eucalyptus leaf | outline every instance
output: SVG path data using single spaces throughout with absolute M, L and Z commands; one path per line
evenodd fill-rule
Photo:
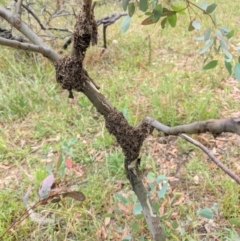
M 122 0 L 122 6 L 124 11 L 126 11 L 129 3 L 131 1 L 129 0 Z
M 240 81 L 240 63 L 236 63 L 234 67 L 234 74 L 237 80 Z
M 212 219 L 214 216 L 214 215 L 213 211 L 209 208 L 206 208 L 198 210 L 198 215 L 199 215 L 208 219 Z
M 197 30 L 199 30 L 201 27 L 201 23 L 199 21 L 195 20 L 192 21 L 192 26 Z
M 218 63 L 218 60 L 213 60 L 211 61 L 204 66 L 203 69 L 203 70 L 207 70 L 212 69 L 216 67 Z
M 229 39 L 234 35 L 234 30 L 232 30 L 225 36 Z
M 150 182 L 154 182 L 155 180 L 155 174 L 152 172 L 150 172 L 147 174 L 147 178 Z
M 217 5 L 216 3 L 209 5 L 206 10 L 207 13 L 210 14 L 216 9 Z
M 210 39 L 205 43 L 205 47 L 200 51 L 200 54 L 202 54 L 209 50 L 209 49 L 212 45 L 213 44 L 213 40 L 211 39 Z
M 130 17 L 132 17 L 135 11 L 135 7 L 134 3 L 129 3 L 128 8 L 128 13 Z
M 230 76 L 231 74 L 232 76 L 232 67 L 231 63 L 225 60 L 225 66 Z
M 204 39 L 205 42 L 210 38 L 211 34 L 211 30 L 212 29 L 208 28 L 205 30 Z
M 206 11 L 206 10 L 208 6 L 209 5 L 205 2 L 203 2 L 198 5 L 201 9 Z
M 158 197 L 161 198 L 163 198 L 165 195 L 167 191 L 167 189 L 168 183 L 164 183 L 161 189 L 158 193 Z
M 128 29 L 130 25 L 131 21 L 131 17 L 129 16 L 125 16 L 122 21 L 121 27 L 121 31 L 124 33 L 127 32 Z
M 163 181 L 167 181 L 167 177 L 164 175 L 160 175 L 158 176 L 157 176 L 156 180 L 157 184 L 158 184 Z
M 143 20 L 141 24 L 144 25 L 149 25 L 155 23 L 153 20 L 153 16 L 151 16 Z
M 136 215 L 141 214 L 142 210 L 142 206 L 141 206 L 140 202 L 137 202 L 133 210 L 133 214 Z
M 166 25 L 167 21 L 167 17 L 166 17 L 161 21 L 161 25 L 162 29 L 164 29 Z
M 146 12 L 148 8 L 148 0 L 140 0 L 139 5 L 139 9 L 144 12 Z
M 152 19 L 153 17 L 153 22 L 157 22 L 160 18 L 162 16 L 163 8 L 162 10 L 162 6 L 160 3 L 159 6 L 158 4 L 154 10 L 153 9 L 153 14 Z
M 176 25 L 177 20 L 177 16 L 178 15 L 174 14 L 172 15 L 171 15 L 167 17 L 168 21 L 171 26 L 171 27 L 175 27 Z

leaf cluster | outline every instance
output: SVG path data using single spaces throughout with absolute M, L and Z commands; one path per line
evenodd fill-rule
M 171 3 L 171 1 L 145 0 L 122 0 L 122 4 L 123 10 L 128 12 L 128 16 L 123 19 L 122 26 L 122 32 L 126 32 L 130 25 L 132 17 L 137 9 L 144 13 L 147 17 L 142 21 L 142 25 L 156 24 L 159 21 L 163 30 L 168 25 L 174 28 L 177 24 L 178 16 L 181 14 L 188 14 L 190 19 L 188 27 L 188 31 L 201 31 L 202 27 L 200 15 L 204 15 L 210 18 L 212 22 L 212 26 L 206 28 L 203 35 L 194 37 L 195 40 L 199 40 L 204 42 L 204 46 L 200 52 L 200 55 L 207 55 L 203 62 L 203 70 L 207 70 L 215 68 L 218 65 L 219 61 L 216 57 L 217 55 L 222 54 L 224 63 L 229 75 L 234 75 L 237 80 L 240 81 L 240 46 L 235 46 L 235 48 L 238 52 L 238 59 L 234 61 L 234 55 L 230 52 L 229 40 L 234 34 L 234 30 L 231 30 L 224 26 L 219 26 L 217 23 L 216 16 L 214 12 L 217 7 L 217 3 L 209 4 L 204 2 L 197 5 L 189 0 L 185 0 L 184 3 L 179 4 Z

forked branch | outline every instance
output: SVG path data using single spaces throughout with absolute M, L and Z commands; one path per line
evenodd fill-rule
M 40 37 L 36 34 L 23 22 L 21 20 L 18 15 L 14 14 L 4 8 L 5 7 L 0 6 L 0 16 L 3 18 L 20 32 L 35 45 L 39 47 L 39 51 L 42 47 L 42 52 L 39 53 L 41 53 L 51 61 L 54 62 L 59 58 L 59 55 L 51 48 L 42 41 Z M 26 45 L 18 45 L 18 47 L 15 43 L 3 41 L 5 42 L 5 46 L 8 46 L 17 48 L 24 49 Z M 32 46 L 32 50 L 28 49 L 35 52 L 39 52 L 37 51 L 33 51 L 37 49 L 36 48 Z M 12 46 L 9 45 L 11 44 Z
M 230 132 L 234 133 L 239 134 L 240 128 L 240 118 L 234 118 L 215 120 L 210 120 L 201 122 L 197 122 L 185 125 L 173 127 L 169 127 L 157 121 L 150 117 L 146 117 L 145 120 L 146 121 L 157 130 L 162 132 L 167 135 L 178 135 L 189 142 L 200 148 L 203 152 L 207 154 L 212 161 L 228 175 L 240 185 L 240 177 L 239 177 L 226 167 L 214 156 L 212 152 L 203 145 L 197 141 L 182 133 L 197 134 L 206 132 L 210 132 L 215 136 L 220 134 L 224 132 Z

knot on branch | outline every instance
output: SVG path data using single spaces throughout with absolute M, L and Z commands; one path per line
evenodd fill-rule
M 61 85 L 63 89 L 66 89 L 70 91 L 72 90 L 81 91 L 83 90 L 83 86 L 86 81 L 87 75 L 86 71 L 82 68 L 82 61 L 79 57 L 71 56 L 65 56 L 55 62 L 56 77 L 56 81 Z
M 86 51 L 90 44 L 91 41 L 93 46 L 97 44 L 97 24 L 94 17 L 92 9 L 91 11 L 87 11 L 87 10 L 88 9 L 84 9 L 84 11 L 79 13 L 74 29 L 73 37 L 74 39 L 74 47 L 77 52 L 80 56 L 84 56 Z M 88 6 L 86 4 L 85 8 Z M 89 12 L 91 14 L 86 14 Z
M 125 157 L 130 161 L 137 159 L 139 155 L 140 149 L 144 140 L 153 129 L 147 122 L 143 122 L 137 127 L 133 127 L 129 125 L 127 121 L 124 117 L 122 113 L 117 111 L 118 110 L 114 109 L 105 117 L 106 127 L 109 132 L 115 136 L 119 145 L 120 145 L 123 150 Z

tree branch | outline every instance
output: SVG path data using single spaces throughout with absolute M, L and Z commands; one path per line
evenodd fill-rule
M 53 63 L 55 60 L 55 58 L 52 58 L 52 54 L 51 49 L 38 46 L 33 44 L 20 42 L 15 40 L 11 40 L 4 38 L 0 37 L 0 45 L 11 47 L 16 49 L 20 49 L 28 51 L 37 52 L 35 53 L 40 53 L 45 57 L 52 61 Z
M 160 218 L 153 207 L 151 200 L 148 196 L 142 181 L 139 177 L 138 174 L 138 168 L 140 159 L 139 159 L 135 161 L 130 165 L 129 164 L 129 160 L 125 159 L 125 168 L 127 175 L 128 180 L 129 180 L 133 189 L 133 190 L 138 198 L 138 199 L 141 204 L 143 211 L 144 216 L 146 220 L 147 224 L 154 239 L 154 241 L 165 241 L 166 239 L 164 231 L 160 223 Z
M 169 127 L 160 123 L 152 118 L 147 116 L 145 120 L 149 121 L 153 127 L 167 135 L 176 135 L 184 133 L 189 134 L 197 134 L 209 132 L 215 137 L 220 134 L 224 132 L 226 132 L 235 133 L 240 135 L 240 117 L 238 118 L 233 118 L 214 120 L 215 119 L 205 121 L 201 121 L 188 124 L 184 125 L 181 125 L 173 127 Z
M 22 3 L 23 8 L 25 8 L 29 14 L 31 14 L 33 17 L 38 23 L 42 30 L 53 30 L 66 32 L 73 33 L 69 30 L 64 28 L 52 27 L 46 27 L 41 21 L 38 17 L 27 5 L 23 4 Z
M 41 53 L 51 61 L 54 62 L 58 59 L 59 59 L 59 55 L 51 48 L 47 45 L 24 23 L 21 20 L 18 16 L 12 14 L 12 13 L 1 6 L 0 7 L 0 16 L 4 18 L 4 19 L 18 30 L 30 40 L 34 45 L 32 45 L 28 49 L 32 51 Z M 10 42 L 2 39 L 2 43 L 5 43 L 5 46 L 8 46 L 16 48 L 26 48 L 27 45 L 22 43 L 17 45 L 18 44 L 14 41 L 15 42 Z M 39 48 L 37 52 L 37 48 L 33 46 L 35 45 L 39 46 Z
M 234 118 L 215 120 L 210 120 L 201 122 L 197 122 L 190 124 L 180 126 L 172 127 L 167 126 L 162 124 L 150 117 L 146 117 L 144 120 L 148 122 L 152 126 L 159 131 L 161 131 L 167 135 L 177 135 L 197 146 L 210 157 L 211 160 L 227 174 L 233 179 L 240 185 L 240 177 L 239 177 L 221 163 L 213 154 L 213 153 L 200 143 L 186 135 L 181 133 L 196 134 L 205 132 L 209 132 L 214 135 L 218 135 L 224 132 L 230 132 L 239 134 L 240 126 L 240 118 Z

